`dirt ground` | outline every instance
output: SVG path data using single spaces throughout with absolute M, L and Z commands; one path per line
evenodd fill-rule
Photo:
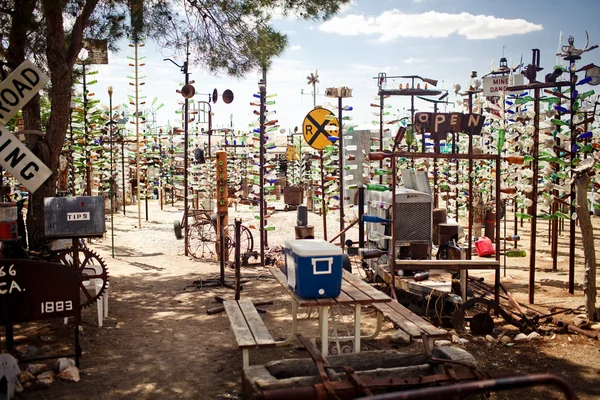
M 150 201 L 147 221 L 142 205 L 141 228 L 138 228 L 137 205 L 128 206 L 126 215 L 116 214 L 114 221 L 114 259 L 111 254 L 111 224 L 107 222 L 107 236 L 88 245 L 105 259 L 110 273 L 109 311 L 103 327 L 98 327 L 96 306 L 83 309 L 81 379 L 78 383 L 55 382 L 50 388 L 30 390 L 20 395 L 19 399 L 215 399 L 236 398 L 240 390 L 241 352 L 236 348 L 226 313 L 208 315 L 206 311 L 218 305 L 214 297 L 233 298 L 233 290 L 220 287 L 200 287 L 193 282 L 214 279 L 220 271 L 217 261 L 193 259 L 184 255 L 183 240 L 175 239 L 172 222 L 182 217 L 181 205 L 168 205 L 161 210 L 157 201 Z M 558 333 L 544 336 L 542 340 L 507 345 L 482 342 L 468 335 L 460 335 L 471 341 L 463 347 L 477 359 L 482 371 L 491 375 L 522 373 L 551 373 L 564 378 L 573 385 L 581 399 L 600 399 L 600 342 L 581 335 Z M 548 306 L 574 308 L 582 306 L 583 256 L 578 252 L 575 295 L 569 295 L 567 289 L 568 267 L 567 234 L 563 233 L 559 250 L 560 261 L 558 271 L 552 271 L 547 240 L 547 224 L 541 223 L 538 230 L 535 297 L 536 308 L 546 313 Z M 266 325 L 275 339 L 283 339 L 289 335 L 291 302 L 265 267 L 244 267 L 241 274 L 249 281 L 243 287 L 242 298 L 273 300 L 273 305 L 263 307 L 268 312 L 262 315 Z M 57 321 L 17 325 L 15 332 L 16 343 L 36 346 L 43 356 L 60 345 L 65 352 L 72 343 L 72 327 Z M 520 302 L 528 304 L 528 258 L 509 258 L 502 281 Z M 293 238 L 296 212 L 277 212 L 267 221 L 277 229 L 268 236 L 271 247 L 284 244 L 285 239 Z M 307 357 L 306 352 L 297 345 L 250 352 L 251 363 L 258 364 L 277 359 Z M 422 346 L 418 343 L 397 346 L 389 341 L 394 327 L 388 322 L 376 341 L 365 342 L 365 349 L 394 348 L 402 352 L 421 352 Z M 500 393 L 493 398 L 513 399 L 523 395 L 533 399 L 563 398 L 554 388 Z M 240 205 L 237 211 L 231 208 L 230 217 L 241 216 L 247 225 L 257 223 L 252 216 L 259 211 Z M 316 321 L 302 319 L 300 331 L 307 336 L 316 335 Z M 494 337 L 505 331 L 511 338 L 519 332 L 516 328 L 497 321 Z M 315 237 L 322 237 L 321 217 L 310 213 L 309 224 L 315 225 Z M 329 238 L 338 231 L 339 223 L 333 214 L 328 218 Z M 529 249 L 526 225 L 518 230 L 521 237 L 520 248 Z M 367 308 L 364 319 L 367 325 L 375 326 L 375 314 Z M 356 238 L 357 230 L 352 228 L 348 238 Z M 486 282 L 493 282 L 491 275 L 483 272 Z M 507 236 L 512 234 L 512 225 L 508 224 Z M 594 225 L 598 228 L 600 218 L 594 218 Z M 252 229 L 256 241 L 257 231 Z

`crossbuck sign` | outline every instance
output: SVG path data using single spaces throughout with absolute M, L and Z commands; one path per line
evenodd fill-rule
M 34 96 L 39 92 L 48 81 L 48 77 L 43 74 L 31 61 L 26 60 L 0 84 L 0 164 L 14 177 L 31 192 L 35 192 L 47 179 L 53 172 L 45 165 L 19 140 L 3 126 Z

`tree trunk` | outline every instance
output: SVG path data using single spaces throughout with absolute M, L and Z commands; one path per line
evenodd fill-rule
M 597 292 L 596 287 L 596 263 L 593 226 L 592 225 L 588 206 L 587 193 L 590 181 L 587 170 L 577 174 L 574 181 L 576 193 L 577 205 L 577 213 L 582 236 L 585 261 L 585 270 L 583 287 L 585 302 L 585 311 L 590 321 L 598 320 L 598 312 L 595 305 L 596 296 Z

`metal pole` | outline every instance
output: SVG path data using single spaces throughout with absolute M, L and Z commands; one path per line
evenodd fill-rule
M 571 184 L 569 198 L 569 202 L 570 206 L 569 211 L 569 266 L 569 293 L 574 295 L 575 252 L 575 221 L 572 217 L 575 213 L 575 207 L 574 203 L 575 199 L 575 187 L 573 181 L 573 167 L 570 170 L 570 180 Z M 581 58 L 572 56 L 568 58 L 570 62 L 569 68 L 570 74 L 570 133 L 571 144 L 575 144 L 576 134 L 577 132 L 574 123 L 574 116 L 575 114 L 574 105 L 576 101 L 576 87 L 575 60 Z M 573 161 L 575 157 L 575 153 L 573 149 L 571 149 L 570 156 L 570 165 L 573 166 Z
M 184 104 L 184 248 L 185 246 L 184 252 L 185 256 L 188 256 L 188 246 L 189 242 L 188 231 L 188 113 L 189 101 L 187 97 L 185 97 Z M 186 44 L 186 59 L 183 65 L 183 71 L 185 78 L 185 85 L 189 84 L 188 62 L 189 60 L 189 38 Z
M 113 87 L 109 86 L 108 90 L 109 98 L 109 111 L 110 115 L 109 119 L 110 149 L 110 187 L 109 192 L 110 200 L 111 230 L 111 250 L 112 258 L 116 257 L 115 256 L 114 251 L 114 204 L 113 200 L 114 196 L 114 188 L 113 163 L 113 134 L 114 130 L 113 121 L 113 114 L 112 103 Z
M 364 214 L 365 190 L 364 185 L 358 186 L 358 204 L 359 234 L 359 248 L 365 248 L 364 231 L 364 224 L 362 220 L 362 217 Z
M 125 198 L 126 191 L 125 178 L 125 174 L 124 155 L 125 157 L 124 148 L 124 138 L 121 134 L 121 155 L 122 177 L 122 193 L 123 213 L 124 217 L 126 214 L 126 196 Z
M 469 260 L 472 258 L 473 232 L 472 233 L 473 225 L 473 216 L 474 218 L 472 207 L 473 209 L 473 180 L 472 176 L 473 168 L 473 160 L 469 157 L 468 164 L 468 243 L 466 259 Z M 473 92 L 469 91 L 468 94 L 468 111 L 470 115 L 472 112 L 472 102 Z M 473 155 L 473 144 L 472 135 L 469 133 L 468 150 L 469 155 Z M 465 270 L 465 275 L 468 275 L 468 270 Z M 457 216 L 457 222 L 458 220 L 458 214 Z
M 322 204 L 321 209 L 323 224 L 324 240 L 328 241 L 327 240 L 327 232 L 326 207 L 325 186 L 324 163 L 323 155 L 323 151 L 320 149 L 320 163 L 321 185 L 321 200 Z
M 264 183 L 265 163 L 265 118 L 266 82 L 266 68 L 263 67 L 262 74 L 263 72 L 262 82 L 259 83 L 260 95 L 260 136 L 259 140 L 260 176 L 260 187 L 259 196 L 260 208 L 259 206 L 260 214 L 260 225 L 259 229 L 260 233 L 260 246 L 261 265 L 265 266 L 265 232 L 264 228 L 265 224 Z
M 140 153 L 139 155 L 140 147 L 139 118 L 139 91 L 138 56 L 138 43 L 136 38 L 135 43 L 135 92 L 136 102 L 135 106 L 136 146 L 136 172 L 137 192 L 138 224 L 138 228 L 141 228 L 141 220 L 140 177 Z
M 532 205 L 529 214 L 533 216 L 531 223 L 530 256 L 529 254 L 529 303 L 534 305 L 535 283 L 535 270 L 536 250 L 537 208 L 538 175 L 539 165 L 538 159 L 539 147 L 539 119 L 538 119 L 540 110 L 539 106 L 540 92 L 540 88 L 534 88 L 534 109 L 535 113 L 534 122 L 534 127 L 532 157 L 533 157 L 532 164 L 533 174 L 532 183 Z
M 339 201 L 340 213 L 340 232 L 344 232 L 344 214 L 344 189 L 343 168 L 344 153 L 343 140 L 342 117 L 342 97 L 338 97 L 338 117 L 339 129 L 338 133 L 339 139 L 339 183 L 340 197 Z M 341 233 L 340 240 L 342 252 L 344 251 L 345 243 L 345 234 Z

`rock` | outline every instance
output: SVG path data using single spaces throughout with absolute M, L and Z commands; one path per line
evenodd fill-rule
M 572 324 L 578 327 L 580 327 L 588 324 L 589 322 L 589 320 L 586 314 L 580 314 L 572 318 Z
M 36 376 L 36 379 L 41 379 L 54 378 L 55 374 L 53 371 L 49 370 L 44 372 L 43 372 Z
M 527 340 L 531 340 L 529 341 L 536 340 L 543 340 L 543 337 L 539 334 L 536 332 L 532 332 L 528 335 L 527 336 Z
M 514 339 L 515 342 L 521 342 L 526 341 L 528 340 L 528 336 L 522 333 L 520 333 L 516 335 Z
M 21 372 L 19 376 L 19 382 L 23 383 L 33 381 L 36 379 L 34 375 L 30 372 L 26 370 L 26 371 Z
M 411 342 L 411 337 L 407 333 L 400 329 L 398 329 L 393 333 L 391 337 L 391 341 L 394 343 L 401 344 L 410 344 Z
M 593 323 L 589 325 L 589 328 L 593 330 L 600 330 L 600 323 Z
M 437 346 L 451 346 L 452 342 L 449 340 L 437 340 L 433 343 Z
M 486 335 L 485 338 L 486 342 L 491 343 L 497 343 L 498 341 L 494 337 L 490 335 Z
M 79 370 L 77 367 L 73 366 L 69 366 L 63 370 L 57 375 L 56 374 L 56 378 L 64 381 L 75 382 L 79 382 L 80 378 Z
M 22 384 L 23 389 L 26 390 L 30 389 L 34 387 L 35 383 L 34 381 L 29 381 L 31 382 L 26 382 Z
M 17 381 L 15 388 L 15 392 L 17 393 L 21 393 L 25 390 L 24 389 L 22 385 L 21 382 L 19 382 Z
M 460 342 L 460 337 L 456 335 L 452 335 L 452 343 L 455 343 L 456 344 Z
M 506 336 L 501 336 L 503 337 L 499 340 L 504 344 L 507 344 L 511 342 L 512 341 L 510 337 L 505 335 Z
M 65 358 L 60 358 L 55 362 L 54 366 L 54 370 L 58 372 L 60 372 L 67 368 L 71 366 L 75 367 L 75 361 L 71 359 Z
M 16 347 L 16 351 L 22 355 L 25 355 L 27 352 L 28 346 L 26 345 L 20 345 Z
M 27 372 L 28 371 L 35 376 L 43 372 L 48 371 L 49 367 L 45 364 L 29 364 L 27 368 Z
M 36 379 L 35 384 L 36 386 L 43 387 L 48 387 L 52 385 L 54 381 L 54 378 L 52 377 L 45 377 L 47 378 L 40 379 Z
M 469 340 L 464 338 L 460 338 L 458 344 L 461 345 L 465 345 L 471 342 Z

